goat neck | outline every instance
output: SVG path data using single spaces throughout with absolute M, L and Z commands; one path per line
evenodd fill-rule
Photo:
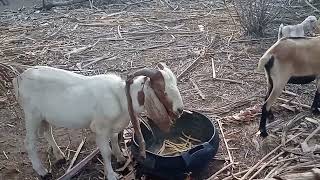
M 131 94 L 131 84 L 133 84 L 134 80 L 132 79 L 128 79 L 126 80 L 125 89 L 127 99 L 129 116 L 131 120 L 132 126 L 133 124 L 134 133 L 137 135 L 140 152 L 140 157 L 142 158 L 146 158 L 146 154 L 145 149 L 146 151 L 145 143 L 141 130 L 140 124 L 137 118 L 136 113 L 134 110 Z M 144 103 L 144 99 L 143 86 L 141 90 L 142 91 L 138 91 L 137 96 L 137 98 L 139 106 L 142 106 Z

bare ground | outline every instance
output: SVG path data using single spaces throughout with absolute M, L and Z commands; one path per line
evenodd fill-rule
M 182 77 L 178 85 L 181 91 L 186 108 L 203 112 L 213 119 L 219 118 L 224 123 L 223 128 L 235 166 L 219 175 L 219 179 L 252 167 L 265 155 L 278 145 L 282 136 L 275 131 L 276 140 L 266 146 L 257 150 L 256 133 L 258 128 L 259 116 L 242 122 L 227 121 L 224 117 L 234 114 L 246 108 L 262 103 L 266 88 L 264 75 L 254 72 L 258 59 L 264 52 L 276 39 L 269 37 L 276 37 L 279 19 L 268 29 L 269 38 L 257 40 L 244 36 L 238 23 L 234 24 L 222 1 L 184 1 L 172 1 L 170 6 L 157 1 L 146 1 L 142 3 L 130 4 L 125 4 L 118 2 L 103 3 L 91 8 L 89 4 L 55 8 L 50 11 L 36 11 L 30 8 L 19 11 L 3 11 L 0 15 L 0 57 L 3 62 L 15 62 L 27 65 L 48 65 L 65 69 L 88 75 L 109 72 L 114 72 L 124 77 L 129 73 L 143 67 L 154 67 L 157 62 L 166 62 L 176 75 L 180 75 L 195 59 L 199 59 Z M 37 179 L 23 145 L 25 131 L 23 119 L 19 119 L 20 115 L 11 109 L 17 105 L 12 101 L 2 100 L 0 106 L 0 179 Z M 59 146 L 72 158 L 83 137 L 88 137 L 78 159 L 82 159 L 94 149 L 95 145 L 89 130 L 75 130 L 56 128 L 54 135 Z M 314 84 L 301 86 L 288 84 L 287 89 L 299 95 L 296 97 L 282 95 L 282 97 L 310 105 L 315 88 Z M 222 137 L 217 155 L 200 179 L 204 179 L 212 175 L 230 160 Z M 96 158 L 75 179 L 98 179 L 103 176 L 101 163 Z M 288 111 L 277 103 L 273 108 L 276 120 L 283 122 L 289 121 L 300 112 L 305 112 L 308 116 L 313 117 L 309 111 L 304 109 L 299 109 L 295 112 Z M 296 5 L 289 10 L 302 7 L 306 10 L 298 14 L 284 10 L 282 21 L 294 23 L 299 21 L 312 12 L 309 8 Z M 41 139 L 39 150 L 43 161 L 47 166 L 55 160 L 47 153 L 48 149 L 46 143 Z M 54 178 L 61 176 L 68 166 L 69 162 L 62 167 L 52 167 Z M 227 79 L 220 81 L 212 79 L 212 59 L 215 63 L 217 77 Z M 199 92 L 191 82 L 191 77 L 198 86 L 200 90 L 205 96 L 205 100 L 201 100 Z M 93 45 L 84 50 L 71 53 L 72 51 L 89 45 Z M 206 50 L 204 57 L 198 58 L 202 49 Z M 90 65 L 86 65 L 100 57 L 104 58 Z M 232 12 L 231 16 L 237 21 L 237 15 Z M 263 177 L 269 169 L 258 176 Z M 1 97 L 6 97 L 3 93 Z M 258 139 L 259 143 L 264 144 Z

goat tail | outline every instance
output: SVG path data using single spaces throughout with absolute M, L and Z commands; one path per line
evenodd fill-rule
M 272 56 L 270 53 L 267 53 L 263 55 L 260 59 L 258 63 L 258 66 L 255 71 L 258 72 L 262 72 L 264 70 L 265 66 L 269 61 Z
M 284 26 L 282 22 L 281 25 L 279 27 L 278 36 L 278 40 L 283 36 L 282 31 Z

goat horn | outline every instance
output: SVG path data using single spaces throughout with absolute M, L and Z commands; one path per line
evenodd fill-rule
M 128 75 L 127 80 L 128 81 L 129 79 L 129 81 L 138 76 L 142 76 L 140 75 L 148 77 L 151 79 L 153 79 L 153 78 L 156 74 L 159 71 L 157 70 L 156 70 L 148 68 L 144 68 L 144 69 L 139 70 L 135 72 L 132 74 Z

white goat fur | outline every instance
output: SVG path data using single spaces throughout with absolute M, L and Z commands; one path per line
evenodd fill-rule
M 52 146 L 55 157 L 59 160 L 64 159 L 64 154 L 57 145 L 53 137 L 50 125 L 68 128 L 90 128 L 96 135 L 96 143 L 102 155 L 105 165 L 104 169 L 106 177 L 110 180 L 117 180 L 117 175 L 113 170 L 111 166 L 111 151 L 107 140 L 111 138 L 112 151 L 118 161 L 126 161 L 118 145 L 118 133 L 128 126 L 130 120 L 125 90 L 125 81 L 118 76 L 113 74 L 89 76 L 85 76 L 64 70 L 43 66 L 36 66 L 27 70 L 13 80 L 14 89 L 17 99 L 23 110 L 25 115 L 26 133 L 25 145 L 34 170 L 41 176 L 46 176 L 48 172 L 39 159 L 35 145 L 37 137 L 37 131 L 40 129 L 50 146 Z M 165 89 L 168 96 L 173 101 L 173 111 L 183 106 L 180 94 L 177 86 L 175 77 L 171 71 L 165 66 L 164 70 L 160 70 L 164 78 L 166 84 Z M 132 98 L 133 109 L 135 114 L 141 113 L 144 109 L 144 105 L 139 105 L 137 98 L 137 92 L 143 90 L 146 95 L 148 91 L 153 91 L 148 80 L 144 86 L 140 85 L 144 82 L 144 76 L 139 76 L 133 82 L 130 93 Z
M 308 16 L 304 21 L 299 24 L 294 25 L 290 25 L 284 26 L 282 23 L 279 27 L 278 38 L 279 39 L 283 37 L 301 37 L 306 36 L 307 33 L 313 33 L 315 29 L 317 26 L 317 20 L 315 16 Z

